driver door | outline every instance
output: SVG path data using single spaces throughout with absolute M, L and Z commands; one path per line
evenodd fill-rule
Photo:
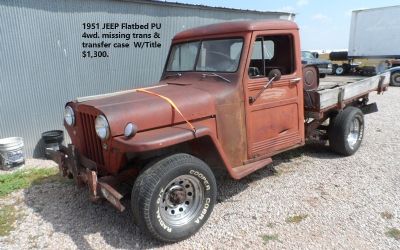
M 291 33 L 286 30 L 281 33 L 276 30 L 264 32 L 254 32 L 252 38 L 252 44 L 247 64 L 248 73 L 244 78 L 244 85 L 246 96 L 246 122 L 248 153 L 248 159 L 271 156 L 281 151 L 304 144 L 304 124 L 303 93 L 299 41 L 296 32 Z M 267 89 L 265 89 L 255 102 L 250 102 L 251 98 L 256 96 L 268 81 L 268 74 L 273 69 L 279 69 L 282 75 L 280 80 L 272 82 Z

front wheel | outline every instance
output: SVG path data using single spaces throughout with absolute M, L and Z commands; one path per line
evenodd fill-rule
M 186 239 L 198 231 L 207 220 L 211 213 L 215 204 L 217 191 L 215 178 L 211 170 L 204 162 L 193 156 L 186 154 L 175 154 L 159 161 L 144 171 L 137 179 L 132 190 L 132 195 L 131 202 L 135 221 L 141 229 L 157 239 L 167 242 L 174 242 Z
M 390 82 L 392 86 L 395 86 L 400 87 L 400 71 L 396 71 L 398 72 L 393 72 L 391 76 L 391 80 Z
M 345 71 L 343 66 L 337 66 L 335 70 L 335 74 L 338 75 L 342 75 L 346 72 Z
M 347 156 L 353 155 L 359 148 L 361 144 L 363 138 L 364 132 L 364 116 L 362 112 L 359 108 L 353 107 L 348 107 L 342 111 L 334 117 L 331 118 L 328 130 L 328 134 L 330 147 L 333 151 L 342 155 Z

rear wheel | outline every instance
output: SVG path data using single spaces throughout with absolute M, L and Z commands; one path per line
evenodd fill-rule
M 397 72 L 393 72 L 391 76 L 391 80 L 390 82 L 392 86 L 395 86 L 400 87 L 400 73 L 398 70 Z
M 212 211 L 216 198 L 216 183 L 215 178 L 211 170 L 204 162 L 193 156 L 186 154 L 176 154 L 165 158 L 155 163 L 141 174 L 135 182 L 132 192 L 131 202 L 135 221 L 141 229 L 159 240 L 167 242 L 174 242 L 188 238 L 200 229 L 202 225 L 206 222 Z
M 355 153 L 359 148 L 361 144 L 363 138 L 364 132 L 364 116 L 362 112 L 359 108 L 352 107 L 348 107 L 334 117 L 332 117 L 329 125 L 328 134 L 330 147 L 333 151 L 342 155 L 349 156 Z

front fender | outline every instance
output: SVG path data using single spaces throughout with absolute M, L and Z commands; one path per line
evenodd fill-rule
M 224 152 L 221 145 L 217 139 L 215 131 L 211 128 L 207 126 L 197 125 L 196 128 L 196 134 L 185 125 L 175 126 L 162 128 L 138 133 L 133 137 L 128 139 L 123 136 L 120 136 L 113 139 L 113 148 L 118 149 L 118 151 L 122 153 L 133 152 L 137 153 L 161 149 L 171 146 L 205 137 L 210 138 L 213 145 L 211 145 L 215 150 L 231 177 L 235 179 L 239 179 L 248 174 L 248 168 L 238 172 L 239 168 L 234 168 Z
M 143 152 L 165 148 L 170 146 L 175 145 L 198 138 L 205 136 L 210 136 L 213 134 L 210 128 L 204 126 L 196 127 L 196 131 L 195 133 L 184 125 L 176 126 L 157 129 L 147 131 L 139 133 L 133 137 L 128 139 L 123 136 L 121 136 L 114 138 L 113 147 L 118 149 L 123 152 Z

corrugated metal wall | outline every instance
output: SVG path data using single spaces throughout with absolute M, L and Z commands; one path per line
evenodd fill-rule
M 288 18 L 289 14 L 281 13 L 242 12 L 225 9 L 217 9 L 141 1 L 131 1 L 47 0 L 2 0 L 0 5 L 0 137 L 23 136 L 25 143 L 25 151 L 28 157 L 41 155 L 39 140 L 43 131 L 62 128 L 64 104 L 75 97 L 98 94 L 150 85 L 158 80 L 161 74 L 172 36 L 179 31 L 196 26 L 228 20 L 245 19 Z M 82 25 L 86 22 L 118 22 L 137 23 L 158 22 L 162 23 L 161 37 L 162 49 L 113 49 L 109 58 L 97 59 L 85 59 L 81 57 L 83 37 L 83 29 Z

